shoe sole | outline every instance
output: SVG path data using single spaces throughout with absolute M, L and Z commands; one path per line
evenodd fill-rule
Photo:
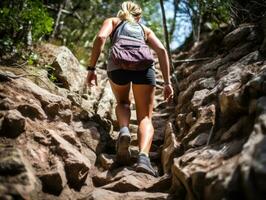
M 130 163 L 130 155 L 131 157 L 129 147 L 131 140 L 130 136 L 124 135 L 120 137 L 118 143 L 119 141 L 117 148 L 117 153 L 116 160 L 119 164 L 126 165 Z
M 159 176 L 155 173 L 157 172 L 153 172 L 149 169 L 151 168 L 149 168 L 144 164 L 139 164 L 137 165 L 135 170 L 137 171 L 135 172 L 140 172 L 149 174 L 155 177 Z

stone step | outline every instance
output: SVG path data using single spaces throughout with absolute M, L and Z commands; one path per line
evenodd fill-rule
M 88 197 L 83 199 L 84 200 L 170 200 L 175 199 L 174 196 L 170 195 L 171 194 L 157 192 L 155 193 L 151 193 L 142 191 L 138 192 L 133 192 L 119 193 L 103 189 L 96 188 Z
M 139 173 L 134 171 L 134 167 L 121 167 L 115 169 L 97 173 L 92 177 L 93 183 L 95 187 L 100 187 L 103 189 L 111 190 L 117 192 L 121 193 L 139 191 L 165 192 L 169 192 L 168 191 L 171 185 L 171 176 L 166 174 L 164 176 L 158 177 L 154 177 L 148 174 L 144 173 Z

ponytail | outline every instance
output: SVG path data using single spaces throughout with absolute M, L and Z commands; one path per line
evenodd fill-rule
M 139 5 L 136 4 L 131 1 L 127 1 L 122 3 L 121 8 L 117 14 L 117 18 L 118 17 L 123 21 L 127 21 L 134 22 L 136 17 L 137 17 L 141 16 L 142 10 Z

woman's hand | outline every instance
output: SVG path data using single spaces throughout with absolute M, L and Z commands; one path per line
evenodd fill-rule
M 164 99 L 168 101 L 166 102 L 170 102 L 170 101 L 173 97 L 173 89 L 171 84 L 168 84 L 164 85 Z
M 88 71 L 87 76 L 87 83 L 89 87 L 90 87 L 97 85 L 95 86 L 99 85 L 97 83 L 97 76 L 95 71 Z

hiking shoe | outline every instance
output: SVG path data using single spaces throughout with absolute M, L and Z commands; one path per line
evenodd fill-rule
M 116 157 L 116 162 L 120 165 L 128 165 L 130 162 L 131 153 L 130 152 L 129 147 L 131 139 L 130 133 L 126 132 L 121 132 L 119 135 L 116 146 L 116 152 L 117 150 Z
M 137 172 L 141 172 L 149 174 L 153 176 L 158 177 L 158 173 L 155 171 L 150 162 L 150 161 L 149 157 L 145 156 L 147 155 L 141 154 L 138 156 L 138 160 L 137 164 L 136 169 Z

